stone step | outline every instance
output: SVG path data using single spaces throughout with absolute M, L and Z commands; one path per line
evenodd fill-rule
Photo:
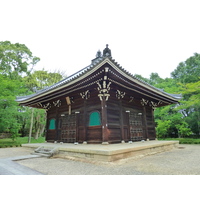
M 41 146 L 36 149 L 35 150 L 33 154 L 37 155 L 41 155 L 45 156 L 50 157 L 58 153 L 58 148 L 57 147 L 53 148 L 46 148 L 42 146 Z
M 49 154 L 46 154 L 33 152 L 33 153 L 30 154 L 35 155 L 36 155 L 44 157 L 51 157 L 53 155 Z

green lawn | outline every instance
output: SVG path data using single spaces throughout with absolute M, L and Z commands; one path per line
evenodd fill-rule
M 18 137 L 14 142 L 12 139 L 8 138 L 4 139 L 0 139 L 0 148 L 11 147 L 20 147 L 22 143 L 23 144 L 24 144 L 28 143 L 28 137 Z M 178 140 L 179 142 L 179 144 L 200 144 L 200 139 L 188 138 L 160 138 L 157 140 Z M 37 140 L 33 138 L 31 138 L 31 143 L 43 143 L 45 142 L 45 138 L 43 137 L 38 138 Z
M 11 147 L 18 147 L 22 145 L 20 144 L 24 144 L 28 143 L 28 137 L 19 137 L 14 141 L 11 139 L 10 138 L 0 139 L 0 148 Z M 31 138 L 31 143 L 41 143 L 45 142 L 45 138 L 43 137 L 38 138 L 37 140 L 33 138 Z
M 161 138 L 157 140 L 178 140 L 179 142 L 179 144 L 200 144 L 200 139 L 188 138 L 163 138 L 161 139 Z

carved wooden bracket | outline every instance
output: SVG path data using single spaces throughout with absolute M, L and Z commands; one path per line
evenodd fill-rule
M 129 102 L 133 102 L 134 101 L 134 97 L 130 96 L 130 98 Z
M 152 101 L 148 103 L 150 104 L 149 105 L 154 109 L 159 105 L 162 104 L 162 101 L 160 101 L 157 103 Z
M 141 105 L 143 106 L 147 106 L 148 105 L 154 109 L 159 105 L 162 104 L 162 101 L 159 101 L 157 104 L 156 102 L 147 100 L 142 98 L 141 101 Z
M 49 103 L 44 104 L 40 103 L 38 103 L 39 106 L 44 109 L 48 111 L 51 107 L 51 104 Z
M 60 107 L 61 105 L 61 101 L 59 100 L 55 101 L 54 100 L 53 105 L 56 107 Z
M 87 91 L 80 93 L 80 96 L 84 99 L 86 100 L 90 98 L 90 93 L 88 89 Z
M 99 95 L 98 95 L 100 99 L 100 101 L 102 101 L 102 97 L 105 96 L 106 97 L 106 101 L 107 101 L 110 95 L 109 93 L 110 89 L 110 86 L 111 82 L 107 83 L 105 80 L 102 82 L 102 86 L 99 82 L 97 82 L 98 88 L 97 88 L 99 92 Z
M 149 100 L 147 100 L 143 98 L 141 100 L 141 105 L 144 106 L 148 104 Z
M 124 97 L 126 93 L 124 92 L 120 92 L 122 91 L 118 90 L 117 89 L 116 94 L 117 99 L 121 99 L 124 98 Z
M 149 104 L 149 106 L 153 108 L 154 110 L 158 105 L 159 104 L 152 101 L 150 101 Z

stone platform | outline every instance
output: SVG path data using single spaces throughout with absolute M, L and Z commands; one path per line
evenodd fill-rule
M 160 141 L 154 140 L 156 141 L 145 141 L 129 143 L 113 144 L 106 145 L 98 144 L 82 144 L 60 143 L 43 143 L 27 144 L 23 144 L 22 147 L 26 147 L 33 148 L 33 150 L 39 147 L 41 147 L 49 149 L 53 149 L 57 148 L 57 153 L 52 157 L 67 158 L 77 158 L 88 159 L 92 160 L 97 161 L 109 162 L 118 160 L 133 157 L 144 156 L 172 150 L 173 148 L 177 148 L 179 143 L 178 141 Z

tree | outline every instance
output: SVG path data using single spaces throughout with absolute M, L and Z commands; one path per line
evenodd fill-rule
M 183 137 L 190 136 L 192 133 L 188 123 L 187 124 L 186 120 L 182 114 L 177 110 L 176 111 L 177 106 L 175 105 L 169 105 L 169 106 L 158 108 L 155 111 L 155 120 L 157 125 L 156 129 L 158 138 L 159 137 Z
M 181 104 L 178 109 L 182 111 L 180 112 L 183 112 L 186 118 L 186 120 L 190 126 L 193 133 L 199 134 L 200 132 L 200 81 L 199 81 L 192 83 L 182 84 L 182 88 L 183 100 L 182 99 Z
M 43 70 L 37 70 L 39 71 L 35 71 L 29 75 L 25 77 L 24 76 L 24 80 L 27 86 L 31 91 L 36 92 L 34 91 L 42 89 L 48 86 L 50 86 L 56 83 L 62 79 L 63 78 L 61 74 L 57 73 L 54 73 Z
M 27 88 L 32 92 L 34 92 L 38 90 L 43 89 L 54 84 L 62 79 L 62 75 L 58 73 L 54 73 L 43 70 L 38 70 L 40 71 L 35 71 L 27 76 L 24 77 L 23 80 L 24 81 Z M 26 112 L 27 113 L 23 115 L 25 116 L 23 119 L 23 128 L 22 132 L 24 132 L 25 128 L 27 133 L 29 131 L 34 137 L 36 139 L 44 132 L 46 121 L 46 114 L 45 110 L 38 109 L 34 109 L 32 110 L 34 114 L 31 114 L 33 113 L 29 111 L 32 109 L 26 108 L 25 107 Z M 28 130 L 28 127 L 31 127 L 31 130 Z M 30 115 L 31 117 L 32 120 L 30 120 Z M 27 119 L 27 115 L 29 116 Z M 33 119 L 32 117 L 33 115 Z
M 152 73 L 150 74 L 150 78 L 149 82 L 150 84 L 155 86 L 156 85 L 164 81 L 163 80 L 158 74 L 159 73 Z
M 177 67 L 171 74 L 172 78 L 176 80 L 178 82 L 180 82 L 184 84 L 188 83 L 197 82 L 199 80 L 200 74 L 200 54 L 196 53 L 192 56 L 185 61 L 186 62 L 181 62 Z
M 31 51 L 23 44 L 18 43 L 14 44 L 8 41 L 0 42 L 0 107 L 0 132 L 5 132 L 11 134 L 11 136 L 14 140 L 21 132 L 22 136 L 26 136 L 30 130 L 30 126 L 32 126 L 31 131 L 36 139 L 44 132 L 45 126 L 46 115 L 45 110 L 37 109 L 26 107 L 19 106 L 16 101 L 16 96 L 26 95 L 31 93 L 37 90 L 42 89 L 55 83 L 62 79 L 62 75 L 58 73 L 53 73 L 42 70 L 32 72 L 35 65 L 39 60 L 39 58 L 33 56 Z M 33 115 L 32 114 L 31 110 L 34 110 Z M 33 116 L 32 123 L 31 120 L 31 116 Z
M 31 51 L 23 44 L 21 44 L 17 43 L 13 44 L 9 41 L 2 41 L 4 42 L 0 42 L 0 73 L 3 74 L 7 75 L 12 79 L 16 79 L 16 77 L 21 77 L 25 72 L 25 74 L 33 68 L 40 59 L 37 57 L 35 57 L 33 56 Z
M 183 98 L 180 102 L 180 106 L 176 108 L 180 112 L 184 115 L 184 119 L 189 125 L 192 132 L 198 135 L 200 134 L 200 80 L 199 82 L 200 75 L 200 54 L 196 53 L 192 56 L 185 61 L 186 62 L 181 62 L 178 66 L 171 74 L 171 75 L 176 82 L 180 85 L 180 93 L 182 93 L 183 97 Z
M 19 110 L 18 103 L 15 101 L 16 95 L 22 94 L 26 91 L 22 82 L 18 80 L 12 80 L 5 75 L 0 74 L 0 122 L 0 132 L 6 132 L 11 134 L 11 138 L 14 139 L 18 136 L 19 131 L 21 127 L 21 123 L 17 120 L 21 114 Z
M 157 119 L 157 123 L 156 132 L 157 138 L 164 138 L 168 136 L 169 134 L 169 130 L 171 122 L 170 120 L 164 120 L 166 121 L 158 120 Z
M 148 78 L 145 78 L 138 74 L 133 75 L 140 80 L 145 81 L 143 82 L 149 83 L 150 82 Z

